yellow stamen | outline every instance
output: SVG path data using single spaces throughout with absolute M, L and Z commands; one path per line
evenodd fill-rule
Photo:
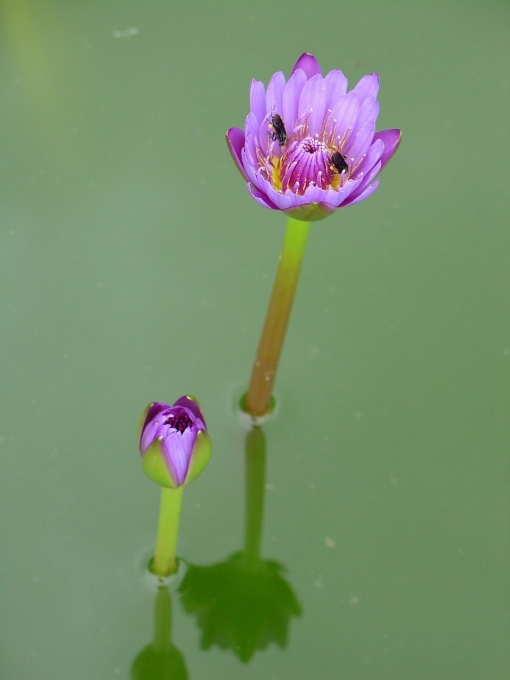
M 270 163 L 272 167 L 272 183 L 274 188 L 278 191 L 282 191 L 282 185 L 280 172 L 281 166 L 281 159 L 275 156 L 270 159 Z

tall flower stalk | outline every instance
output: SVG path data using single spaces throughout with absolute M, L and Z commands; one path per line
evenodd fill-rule
M 396 151 L 401 137 L 400 130 L 394 129 L 376 132 L 375 125 L 379 110 L 378 100 L 379 78 L 376 73 L 364 76 L 351 91 L 347 92 L 347 79 L 341 71 L 333 70 L 323 77 L 319 64 L 313 55 L 305 53 L 297 61 L 287 82 L 282 72 L 275 72 L 266 89 L 263 83 L 253 80 L 250 92 L 250 110 L 243 130 L 231 127 L 227 132 L 227 143 L 234 162 L 247 183 L 247 190 L 254 200 L 266 208 L 283 212 L 290 218 L 276 279 L 254 365 L 248 393 L 244 401 L 244 409 L 254 417 L 263 415 L 269 408 L 271 393 L 299 275 L 310 222 L 324 219 L 340 208 L 360 202 L 375 192 L 379 183 L 377 176 Z
M 310 223 L 294 219 L 289 216 L 277 272 L 253 367 L 248 390 L 243 405 L 243 409 L 255 417 L 264 415 L 269 409 L 274 382 L 296 291 L 306 246 Z

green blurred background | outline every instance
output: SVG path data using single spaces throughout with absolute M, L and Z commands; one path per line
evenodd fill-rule
M 139 567 L 154 541 L 159 493 L 139 469 L 136 422 L 147 402 L 195 393 L 204 409 L 215 448 L 210 468 L 185 493 L 179 552 L 194 564 L 210 564 L 241 548 L 243 524 L 243 437 L 233 406 L 247 382 L 284 232 L 285 218 L 251 201 L 225 147 L 224 130 L 244 124 L 251 78 L 267 81 L 277 69 L 288 73 L 303 50 L 315 53 L 325 71 L 342 68 L 352 87 L 363 74 L 378 71 L 381 80 L 379 128 L 401 127 L 404 140 L 374 196 L 313 226 L 277 383 L 278 415 L 268 424 L 268 482 L 263 554 L 284 563 L 304 614 L 292 622 L 286 651 L 271 646 L 244 666 L 231 651 L 200 651 L 196 623 L 175 604 L 173 639 L 194 679 L 508 680 L 510 676 L 509 529 L 509 230 L 510 10 L 507 0 L 448 1 L 188 2 L 113 0 L 1 0 L 1 145 L 2 591 L 3 647 L 0 669 L 3 680 L 78 680 L 127 678 L 132 660 L 151 637 L 153 594 L 143 585 Z

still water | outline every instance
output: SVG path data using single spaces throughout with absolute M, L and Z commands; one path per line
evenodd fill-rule
M 1 1 L 1 122 L 2 610 L 1 677 L 6 680 L 76 680 L 161 677 L 142 664 L 164 656 L 173 678 L 215 679 L 506 680 L 510 679 L 508 428 L 510 340 L 508 313 L 509 266 L 507 162 L 509 155 L 509 6 L 504 1 L 397 2 L 231 3 L 40 0 Z M 401 127 L 404 141 L 372 197 L 313 226 L 277 382 L 275 415 L 260 435 L 265 467 L 251 487 L 246 437 L 234 407 L 247 383 L 284 232 L 285 217 L 257 206 L 249 197 L 224 145 L 225 129 L 244 124 L 251 78 L 267 81 L 277 69 L 288 73 L 304 50 L 315 53 L 326 71 L 340 67 L 353 85 L 363 74 L 378 71 L 381 78 L 379 129 Z M 198 396 L 215 445 L 207 471 L 185 491 L 179 548 L 182 569 L 167 590 L 157 592 L 142 574 L 155 537 L 159 491 L 140 469 L 136 437 L 137 420 L 149 400 L 173 401 L 186 392 Z M 261 521 L 256 567 L 245 556 L 253 544 L 245 512 Z

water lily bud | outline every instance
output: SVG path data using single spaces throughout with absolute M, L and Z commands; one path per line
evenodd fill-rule
M 147 407 L 142 418 L 139 446 L 144 471 L 152 480 L 164 487 L 175 488 L 188 484 L 199 475 L 208 464 L 212 450 L 212 446 L 203 415 L 196 400 L 190 396 L 183 396 L 171 406 L 160 402 L 154 402 Z

